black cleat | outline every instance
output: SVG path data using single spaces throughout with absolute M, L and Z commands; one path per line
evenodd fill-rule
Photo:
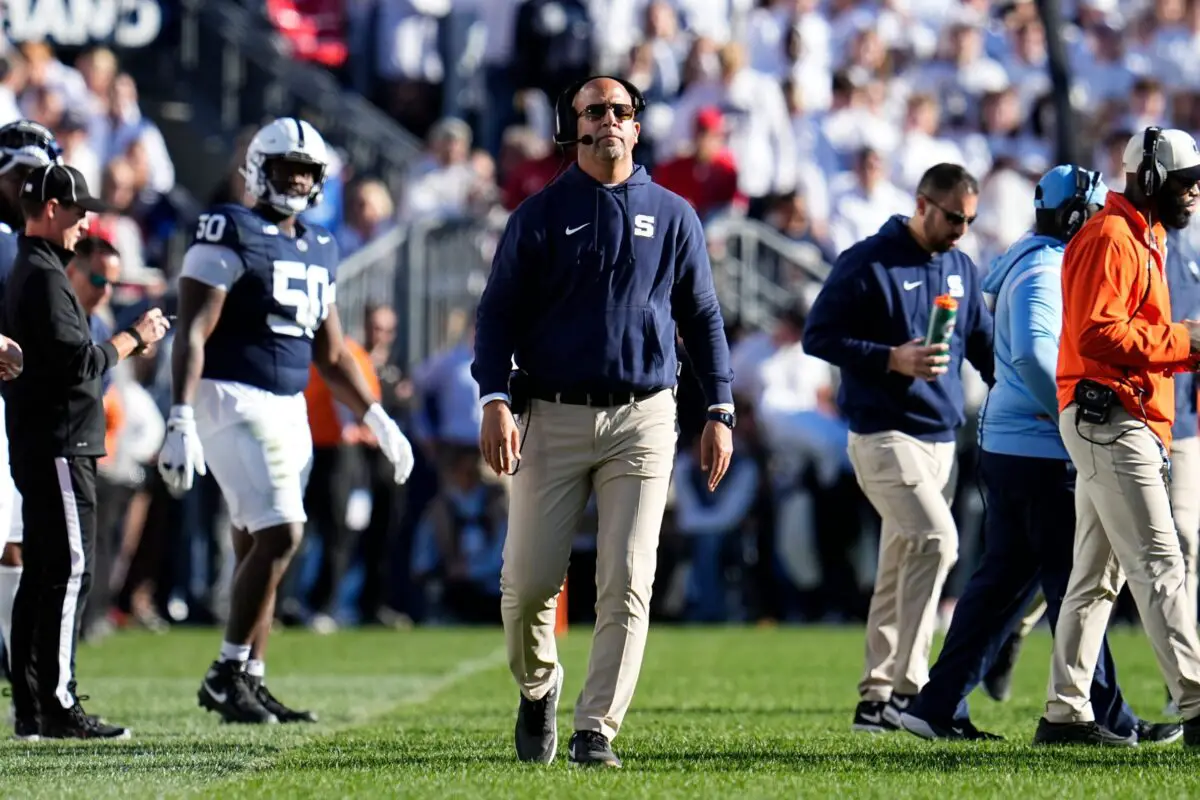
M 1188 747 L 1200 747 L 1200 716 L 1182 722 L 1182 726 L 1184 745 Z
M 1135 728 L 1135 735 L 1138 743 L 1157 744 L 1171 744 L 1183 737 L 1183 726 L 1179 723 L 1154 723 L 1144 720 L 1139 720 Z
M 264 707 L 258 699 L 250 676 L 245 672 L 245 662 L 215 661 L 211 666 L 204 678 L 198 693 L 198 704 L 207 710 L 219 713 L 225 722 L 249 724 L 273 724 L 279 722 L 278 718 Z
M 44 711 L 39 720 L 39 733 L 41 739 L 128 739 L 132 735 L 128 728 L 108 724 L 97 716 L 86 714 L 78 700 L 71 708 L 65 709 L 59 708 L 48 712 Z
M 289 723 L 304 722 L 313 723 L 317 722 L 317 716 L 314 712 L 305 710 L 294 710 L 284 705 L 272 695 L 261 678 L 250 675 L 249 681 L 255 690 L 255 696 L 258 701 L 267 711 L 275 716 L 280 723 Z
M 14 721 L 14 738 L 23 741 L 38 741 L 40 737 L 40 730 L 39 725 L 35 718 L 17 717 Z
M 935 722 L 918 717 L 908 712 L 901 714 L 901 728 L 921 738 L 929 740 L 942 739 L 951 740 L 990 741 L 1004 740 L 1001 736 L 980 730 L 971 722 L 950 721 L 945 723 Z
M 983 678 L 983 686 L 988 696 L 996 702 L 1005 702 L 1010 698 L 1012 690 L 1012 682 L 1013 672 L 1023 644 L 1024 638 L 1014 633 L 1004 642 L 991 667 Z
M 891 722 L 886 713 L 889 703 L 880 701 L 862 701 L 857 705 L 852 725 L 852 729 L 856 732 L 875 733 L 885 733 L 897 730 L 899 726 Z
M 1033 741 L 1034 745 L 1080 745 L 1130 747 L 1135 747 L 1139 744 L 1136 735 L 1122 737 L 1093 721 L 1083 722 L 1053 723 L 1042 717 L 1039 722 Z
M 556 716 L 563 680 L 563 668 L 557 664 L 554 682 L 547 694 L 537 701 L 529 700 L 522 695 L 520 701 L 515 729 L 515 744 L 519 761 L 551 764 L 556 756 L 558 738 Z
M 576 731 L 572 736 L 569 742 L 568 751 L 569 763 L 576 766 L 599 766 L 615 768 L 622 768 L 622 763 L 613 751 L 608 738 L 601 733 L 594 731 Z

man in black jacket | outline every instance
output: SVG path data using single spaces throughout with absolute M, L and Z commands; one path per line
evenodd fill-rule
M 4 297 L 4 330 L 24 348 L 26 369 L 6 388 L 6 419 L 14 480 L 23 497 L 25 569 L 14 604 L 11 660 L 15 731 L 18 738 L 127 738 L 128 731 L 85 714 L 75 694 L 74 665 L 79 620 L 90 588 L 96 521 L 96 458 L 104 455 L 105 420 L 101 397 L 101 375 L 121 360 L 162 339 L 169 324 L 158 309 L 147 312 L 134 325 L 101 345 L 92 342 L 87 316 L 64 271 L 74 246 L 86 232 L 88 211 L 101 212 L 107 208 L 89 194 L 84 177 L 72 167 L 51 165 L 34 170 L 23 183 L 20 200 L 26 224 Z

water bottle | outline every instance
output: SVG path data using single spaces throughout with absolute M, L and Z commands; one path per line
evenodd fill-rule
M 939 295 L 935 300 L 931 315 L 925 344 L 927 347 L 939 344 L 949 344 L 954 331 L 957 315 L 958 303 L 956 299 L 949 295 Z

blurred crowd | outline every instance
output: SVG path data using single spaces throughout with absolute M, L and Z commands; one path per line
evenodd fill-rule
M 1054 159 L 1054 117 L 1044 29 L 1033 3 L 942 0 L 244 0 L 261 10 L 294 56 L 332 70 L 426 143 L 398 185 L 332 163 L 323 204 L 305 216 L 332 229 L 346 258 L 396 227 L 473 219 L 495 225 L 566 166 L 551 142 L 554 99 L 568 81 L 600 70 L 633 80 L 649 98 L 637 158 L 658 181 L 686 197 L 710 225 L 732 217 L 757 220 L 828 262 L 895 213 L 910 213 L 916 180 L 927 167 L 942 160 L 965 164 L 982 182 L 979 219 L 961 245 L 983 269 L 1032 223 L 1033 184 Z M 664 524 L 654 615 L 685 620 L 861 620 L 874 578 L 879 522 L 859 491 L 845 457 L 845 428 L 834 402 L 838 375 L 799 346 L 806 304 L 818 286 L 776 250 L 773 278 L 797 301 L 766 325 L 728 317 L 739 412 L 734 469 L 715 495 L 703 491 L 693 449 L 702 405 L 686 368 L 680 390 L 682 435 L 670 507 Z M 505 534 L 505 483 L 482 473 L 477 455 L 478 391 L 470 375 L 474 310 L 464 305 L 441 332 L 450 345 L 418 365 L 397 363 L 393 345 L 405 309 L 370 308 L 354 340 L 386 406 L 418 446 L 419 462 L 411 483 L 397 490 L 387 480 L 368 431 L 352 423 L 315 380 L 308 401 L 318 455 L 309 492 L 310 533 L 276 608 L 280 621 L 328 632 L 342 625 L 497 621 L 499 561 Z M 174 304 L 172 258 L 166 244 L 180 224 L 169 143 L 138 107 L 137 85 L 107 48 L 87 49 L 68 65 L 43 43 L 25 43 L 0 53 L 0 123 L 27 116 L 55 130 L 67 156 L 125 214 L 98 218 L 91 230 L 119 248 L 123 270 L 102 313 L 118 324 L 151 303 Z M 104 466 L 112 567 L 90 615 L 89 636 L 130 621 L 157 629 L 175 622 L 205 623 L 221 617 L 231 561 L 223 507 L 210 477 L 181 502 L 167 496 L 151 467 L 169 402 L 169 340 L 156 356 L 120 369 L 109 396 L 112 449 Z M 1119 149 L 1132 130 L 1152 122 L 1200 133 L 1199 1 L 1064 0 L 1062 37 L 1072 74 L 1081 153 L 1120 191 Z M 982 383 L 971 378 L 956 481 L 961 560 L 947 587 L 947 613 L 974 562 L 983 510 L 975 480 L 974 413 L 983 397 Z M 591 615 L 593 519 L 578 530 L 569 608 L 574 619 Z M 240 164 L 254 120 L 231 152 L 227 176 L 204 202 L 241 202 Z

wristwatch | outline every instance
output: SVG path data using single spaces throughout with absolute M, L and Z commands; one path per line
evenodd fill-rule
M 145 350 L 147 345 L 142 337 L 135 327 L 131 326 L 123 331 L 124 332 L 131 336 L 136 341 L 137 345 L 131 355 L 141 355 Z
M 736 417 L 735 413 L 722 410 L 711 410 L 707 412 L 707 420 L 723 423 L 732 430 L 735 426 L 736 421 Z

